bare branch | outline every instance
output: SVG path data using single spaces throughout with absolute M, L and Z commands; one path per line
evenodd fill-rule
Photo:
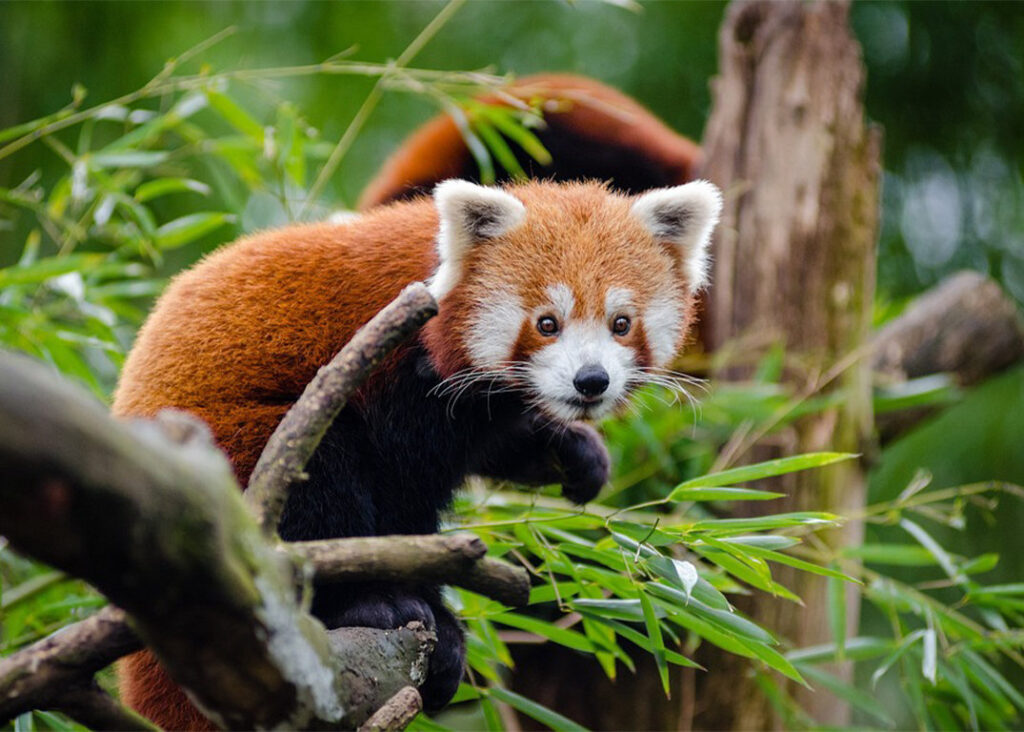
M 124 612 L 118 608 L 107 607 L 87 619 L 74 624 L 0 661 L 0 720 L 10 719 L 32 709 L 55 707 L 53 690 L 80 685 L 98 671 L 122 656 L 140 649 L 142 644 L 126 622 Z
M 437 313 L 437 305 L 423 283 L 413 283 L 406 287 L 397 298 L 369 321 L 316 376 L 276 428 L 252 473 L 246 493 L 246 501 L 257 516 L 262 529 L 269 534 L 275 534 L 291 483 L 304 479 L 304 468 L 332 422 L 354 392 L 381 361 L 411 334 Z
M 359 728 L 359 732 L 399 732 L 407 727 L 412 720 L 422 709 L 422 699 L 417 689 L 408 685 L 402 689 L 389 700 L 365 723 Z
M 478 537 L 466 534 L 450 535 L 400 536 L 373 537 L 288 543 L 285 548 L 313 563 L 317 582 L 346 582 L 376 580 L 449 584 L 465 588 L 512 606 L 522 606 L 528 603 L 530 584 L 528 574 L 520 567 L 485 557 L 486 547 Z
M 512 606 L 526 605 L 529 597 L 529 579 L 524 569 L 484 557 L 487 548 L 478 537 L 468 534 L 443 535 L 372 537 L 288 544 L 283 549 L 314 565 L 316 579 L 323 582 L 351 582 L 373 580 L 431 582 L 458 585 Z M 0 720 L 10 719 L 32 709 L 65 709 L 68 689 L 76 689 L 88 702 L 92 675 L 122 656 L 140 650 L 143 645 L 119 608 L 108 607 L 87 619 L 72 625 L 0 661 Z M 392 632 L 342 627 L 328 632 L 332 646 L 360 656 L 359 645 L 379 646 Z M 399 648 L 403 665 L 421 652 L 417 649 Z M 376 679 L 387 678 L 379 669 L 363 668 L 364 674 Z M 382 690 L 366 698 L 378 702 L 385 698 Z M 405 643 L 423 640 L 415 635 Z M 82 708 L 98 708 L 99 701 Z

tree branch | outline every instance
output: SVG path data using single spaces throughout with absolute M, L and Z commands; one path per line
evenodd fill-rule
M 512 606 L 526 605 L 529 597 L 529 578 L 524 569 L 485 557 L 486 547 L 478 537 L 468 534 L 444 535 L 373 537 L 287 544 L 283 549 L 312 564 L 318 582 L 352 582 L 378 579 L 412 582 L 426 581 L 460 586 Z M 83 695 L 93 674 L 119 658 L 143 647 L 121 609 L 109 606 L 89 618 L 72 625 L 0 661 L 0 720 L 10 719 L 32 709 L 63 709 L 67 689 L 78 689 Z M 339 628 L 328 632 L 332 648 L 359 655 L 361 643 L 377 648 L 383 640 L 373 640 L 374 634 L 386 639 L 391 632 L 356 628 Z M 421 651 L 399 646 L 391 650 L 406 664 Z M 369 699 L 368 713 L 397 682 L 363 698 Z M 386 681 L 389 675 L 369 666 L 360 666 L 365 677 Z M 378 656 L 370 652 L 370 664 Z M 112 727 L 110 721 L 100 727 Z
M 961 385 L 974 384 L 1024 358 L 1024 324 L 1015 304 L 992 279 L 974 271 L 964 271 L 951 276 L 913 301 L 903 313 L 885 326 L 874 338 L 876 372 L 900 380 L 942 372 L 953 373 Z
M 53 689 L 64 689 L 78 684 L 122 656 L 140 649 L 142 644 L 126 622 L 124 611 L 108 606 L 87 619 L 74 624 L 0 661 L 0 720 L 10 719 L 34 708 L 51 708 L 55 707 Z
M 360 727 L 358 732 L 392 732 L 404 730 L 412 720 L 422 709 L 422 699 L 417 689 L 408 685 L 402 689 L 391 698 Z
M 403 341 L 437 313 L 437 304 L 424 285 L 418 282 L 406 287 L 396 299 L 371 319 L 316 376 L 276 428 L 252 473 L 246 493 L 246 500 L 266 533 L 275 534 L 291 483 L 304 479 L 304 469 L 327 430 L 348 399 L 380 362 Z
M 400 536 L 375 537 L 288 543 L 286 548 L 312 563 L 318 582 L 351 582 L 373 580 L 449 584 L 465 588 L 512 606 L 522 606 L 528 604 L 530 584 L 528 574 L 520 567 L 485 557 L 486 547 L 478 537 L 466 534 L 450 535 Z
M 1006 295 L 995 281 L 977 272 L 965 271 L 949 277 L 913 301 L 903 313 L 891 321 L 875 336 L 873 364 L 876 382 L 889 383 L 940 373 L 950 374 L 960 386 L 970 386 L 1024 360 L 1024 325 L 1015 303 Z M 875 417 L 882 442 L 895 439 L 935 412 L 936 407 L 928 406 L 881 413 Z

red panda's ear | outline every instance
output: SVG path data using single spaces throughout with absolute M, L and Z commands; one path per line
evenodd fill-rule
M 722 206 L 722 197 L 718 188 L 709 182 L 701 180 L 674 187 L 655 190 L 638 197 L 630 210 L 658 240 L 672 243 L 678 247 L 688 278 L 691 291 L 696 291 L 706 283 L 709 260 L 708 248 L 713 230 L 718 221 Z
M 524 205 L 516 198 L 503 190 L 477 185 L 464 180 L 454 179 L 442 182 L 435 187 L 433 196 L 439 215 L 439 229 L 437 237 L 439 264 L 438 270 L 430 280 L 429 289 L 434 298 L 439 301 L 456 285 L 461 276 L 463 259 L 471 247 L 480 242 L 500 236 L 522 223 L 526 213 Z

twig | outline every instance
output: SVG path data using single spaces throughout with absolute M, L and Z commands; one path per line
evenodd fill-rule
M 175 76 L 80 111 L 63 110 L 3 131 L 3 141 L 14 138 L 0 148 L 0 159 L 5 158 L 35 141 L 94 117 L 103 109 L 115 106 L 126 106 L 142 100 L 177 92 L 215 87 L 219 83 L 232 80 L 247 81 L 270 79 L 283 79 L 316 75 L 385 76 L 393 72 L 393 64 L 363 62 L 327 62 L 304 65 L 259 69 L 248 69 L 216 73 Z M 424 69 L 410 69 L 405 72 L 424 79 L 465 83 L 471 89 L 505 83 L 506 78 L 479 72 L 459 72 Z
M 417 689 L 408 685 L 399 691 L 372 715 L 370 719 L 359 728 L 359 732 L 399 732 L 405 729 L 413 719 L 422 709 L 422 699 Z
M 387 65 L 386 71 L 382 73 L 334 148 L 318 174 L 306 197 L 306 201 L 298 218 L 303 219 L 337 169 L 348 150 L 382 97 L 386 81 L 391 74 L 406 67 L 419 52 L 436 34 L 465 2 L 465 0 L 450 0 L 447 4 L 417 36 L 394 62 Z
M 477 537 L 470 534 L 399 536 L 382 536 L 287 543 L 285 548 L 296 553 L 313 564 L 319 577 L 336 581 L 362 580 L 371 575 L 382 580 L 399 581 L 408 579 L 412 572 L 422 571 L 431 574 L 469 567 L 486 554 L 486 545 Z
M 389 536 L 288 543 L 286 549 L 299 555 L 314 564 L 316 579 L 321 582 L 345 582 L 377 580 L 449 584 L 464 588 L 511 606 L 523 606 L 528 603 L 530 586 L 528 574 L 520 567 L 483 556 L 486 548 L 480 539 L 471 535 Z
M 403 341 L 437 313 L 437 304 L 424 285 L 418 282 L 409 285 L 392 302 L 369 321 L 313 379 L 295 404 L 285 415 L 268 442 L 251 476 L 245 498 L 265 533 L 274 534 L 287 498 L 287 491 L 292 483 L 303 478 L 305 466 L 332 422 L 352 394 L 383 359 Z
M 0 661 L 0 722 L 35 708 L 52 708 L 55 697 L 54 690 L 62 690 L 74 686 L 78 688 L 95 673 L 122 656 L 140 649 L 142 644 L 126 622 L 124 612 L 118 608 L 107 607 L 87 619 L 74 624 Z

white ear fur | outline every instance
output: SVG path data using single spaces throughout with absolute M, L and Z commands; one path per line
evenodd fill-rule
M 699 180 L 684 185 L 655 190 L 640 196 L 632 206 L 631 211 L 657 239 L 671 242 L 679 247 L 685 264 L 691 291 L 695 291 L 706 285 L 709 262 L 708 247 L 713 229 L 718 221 L 722 205 L 722 197 L 718 188 L 710 182 Z
M 456 285 L 462 273 L 462 262 L 467 252 L 476 244 L 502 235 L 522 223 L 526 213 L 524 205 L 515 197 L 499 189 L 489 188 L 458 179 L 443 181 L 435 187 L 433 195 L 440 219 L 440 225 L 437 240 L 439 267 L 427 287 L 438 302 Z

